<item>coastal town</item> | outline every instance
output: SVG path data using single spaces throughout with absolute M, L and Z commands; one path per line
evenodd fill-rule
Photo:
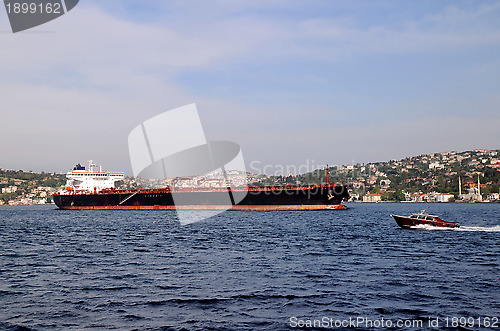
M 413 202 L 498 202 L 500 185 L 500 161 L 497 150 L 476 149 L 471 151 L 461 152 L 448 152 L 428 154 L 410 157 L 398 161 L 394 160 L 386 162 L 371 163 L 366 165 L 349 165 L 337 169 L 338 180 L 346 179 L 352 187 L 351 200 L 366 202 L 392 201 Z
M 364 164 L 353 164 L 338 166 L 330 166 L 300 175 L 282 175 L 260 178 L 257 185 L 283 185 L 290 184 L 294 185 L 323 183 L 330 182 L 346 185 L 350 188 L 350 202 L 498 202 L 500 186 L 500 162 L 498 150 L 475 149 L 471 151 L 459 152 L 454 151 L 419 155 L 405 158 L 401 160 L 392 160 L 384 162 L 376 162 Z
M 250 173 L 228 173 L 231 177 L 234 185 L 243 185 L 247 183 L 253 185 L 307 185 L 331 182 L 346 185 L 350 188 L 350 202 L 500 202 L 500 165 L 499 150 L 474 149 L 470 151 L 433 153 L 382 162 L 325 167 L 301 174 L 286 174 L 270 175 Z M 0 205 L 31 205 L 52 203 L 52 194 L 66 184 L 66 174 L 25 172 L 20 170 L 12 170 L 0 169 Z M 199 176 L 187 179 L 150 179 L 127 177 L 116 185 L 120 188 L 132 189 L 139 188 L 159 188 L 167 186 L 181 187 L 192 186 L 211 188 L 225 182 L 219 173 L 208 176 Z
M 9 205 L 38 205 L 52 203 L 52 194 L 58 190 L 66 181 L 64 174 L 48 173 L 36 173 L 32 171 L 25 172 L 20 170 L 12 170 L 0 169 L 0 205 L 8 204 Z

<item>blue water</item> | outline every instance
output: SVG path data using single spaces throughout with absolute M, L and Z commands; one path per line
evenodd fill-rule
M 395 326 L 382 328 L 380 321 L 422 321 L 405 329 L 427 329 L 430 321 L 438 322 L 439 329 L 452 329 L 452 318 L 471 318 L 475 322 L 464 329 L 477 330 L 479 321 L 500 316 L 500 204 L 381 204 L 352 204 L 348 211 L 230 212 L 193 224 L 181 225 L 170 211 L 59 211 L 50 206 L 26 207 L 0 206 L 0 329 L 27 330 L 66 329 L 251 330 L 280 330 L 322 321 L 318 328 L 351 319 L 370 320 L 375 324 L 359 324 L 356 329 L 400 329 Z M 389 215 L 393 213 L 406 215 L 427 207 L 446 220 L 461 222 L 460 230 L 401 230 Z M 500 329 L 500 323 L 492 319 L 489 330 Z

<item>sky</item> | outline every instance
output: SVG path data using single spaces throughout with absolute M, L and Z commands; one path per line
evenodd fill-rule
M 151 0 L 82 0 L 74 9 L 57 19 L 29 30 L 12 34 L 5 9 L 0 7 L 0 168 L 64 173 L 77 164 L 93 160 L 106 170 L 132 172 L 127 143 L 128 134 L 140 123 L 163 112 L 196 102 L 207 140 L 231 140 L 240 144 L 248 171 L 273 173 L 285 167 L 310 170 L 325 165 L 342 165 L 383 161 L 428 153 L 500 148 L 500 1 L 384 1 L 276 0 L 272 1 L 184 0 L 155 1 Z

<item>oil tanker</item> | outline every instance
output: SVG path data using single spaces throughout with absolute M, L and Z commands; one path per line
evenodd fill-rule
M 346 186 L 329 183 L 318 185 L 249 186 L 193 187 L 167 187 L 159 189 L 119 189 L 113 188 L 116 182 L 124 179 L 124 173 L 104 172 L 90 161 L 88 169 L 79 164 L 67 173 L 67 184 L 53 195 L 54 202 L 59 209 L 94 210 L 266 210 L 310 210 L 333 209 L 348 209 L 341 202 L 349 198 L 348 190 Z

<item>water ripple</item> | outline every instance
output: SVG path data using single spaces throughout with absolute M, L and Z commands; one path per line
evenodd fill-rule
M 324 317 L 342 320 L 352 317 L 425 320 L 438 317 L 492 317 L 500 311 L 499 259 L 499 205 L 442 204 L 434 206 L 436 214 L 463 224 L 459 231 L 416 231 L 399 229 L 389 214 L 407 214 L 419 209 L 407 204 L 357 204 L 347 211 L 291 212 L 227 212 L 202 222 L 181 226 L 172 212 L 148 211 L 110 212 L 89 211 L 73 212 L 55 210 L 50 207 L 0 207 L 0 298 L 3 307 L 0 311 L 0 329 L 13 330 L 76 329 L 229 330 L 276 330 L 289 329 L 289 318 L 316 319 Z

